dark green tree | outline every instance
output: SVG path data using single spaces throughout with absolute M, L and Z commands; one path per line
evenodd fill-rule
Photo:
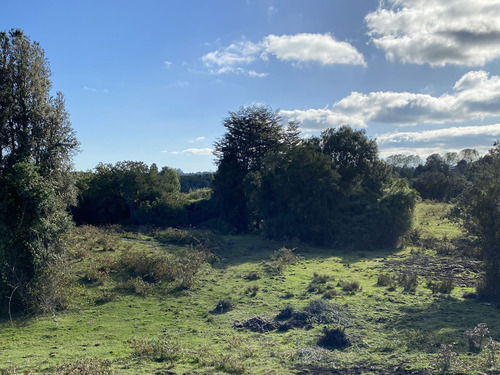
M 275 238 L 294 237 L 304 241 L 323 245 L 327 244 L 355 248 L 389 247 L 395 245 L 400 237 L 411 227 L 416 194 L 405 181 L 393 175 L 390 166 L 378 159 L 377 145 L 365 136 L 364 131 L 357 131 L 347 127 L 336 129 L 329 129 L 316 137 L 283 151 L 268 154 L 260 171 L 249 174 L 246 179 L 247 191 L 251 191 L 250 205 L 257 208 L 258 215 L 267 234 Z
M 500 301 L 500 146 L 496 145 L 488 154 L 472 165 L 474 178 L 471 184 L 458 199 L 453 215 L 461 224 L 468 234 L 476 239 L 482 251 L 485 272 L 484 283 L 478 290 L 480 297 Z
M 142 162 L 124 161 L 114 164 L 99 164 L 94 171 L 80 174 L 78 184 L 80 192 L 77 206 L 72 209 L 74 218 L 77 223 L 84 223 L 97 225 L 110 224 L 152 224 L 162 226 L 183 224 L 183 203 L 180 197 L 180 185 L 178 172 L 165 166 L 160 172 L 155 164 L 149 166 Z
M 0 32 L 0 241 L 0 298 L 5 302 L 7 297 L 15 306 L 24 307 L 29 304 L 32 283 L 51 260 L 63 251 L 60 240 L 71 224 L 65 208 L 75 199 L 71 169 L 71 158 L 79 146 L 68 117 L 62 94 L 50 95 L 51 86 L 49 65 L 38 43 L 32 42 L 20 29 L 7 32 Z
M 279 113 L 263 106 L 254 106 L 250 107 L 242 107 L 236 112 L 230 112 L 228 117 L 223 120 L 223 125 L 226 129 L 224 136 L 214 144 L 217 168 L 212 185 L 214 192 L 215 205 L 217 214 L 237 231 L 245 231 L 259 221 L 251 218 L 252 214 L 249 210 L 248 201 L 244 181 L 248 173 L 257 171 L 261 169 L 264 158 L 268 152 L 277 152 L 288 144 L 294 144 L 297 129 L 293 123 L 288 132 L 283 129 Z

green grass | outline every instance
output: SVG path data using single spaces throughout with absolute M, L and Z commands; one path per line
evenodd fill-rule
M 452 365 L 452 370 L 464 373 L 483 373 L 500 362 L 497 358 L 489 362 L 486 348 L 482 353 L 469 353 L 464 331 L 486 322 L 493 340 L 500 340 L 500 310 L 491 305 L 463 298 L 462 293 L 473 290 L 473 280 L 478 274 L 459 264 L 449 270 L 457 285 L 449 294 L 432 293 L 426 286 L 427 280 L 446 271 L 441 257 L 408 249 L 390 249 L 381 251 L 345 252 L 337 249 L 317 248 L 297 243 L 280 243 L 257 236 L 231 236 L 205 239 L 219 259 L 201 267 L 189 289 L 179 289 L 176 279 L 152 285 L 150 292 L 142 294 L 122 286 L 131 277 L 118 266 L 123 253 L 129 251 L 154 256 L 159 254 L 173 257 L 184 252 L 183 238 L 190 232 L 159 234 L 108 232 L 87 228 L 75 234 L 71 243 L 73 255 L 64 271 L 70 280 L 66 291 L 70 297 L 65 311 L 36 317 L 14 319 L 12 326 L 8 320 L 0 321 L 0 368 L 6 373 L 85 373 L 67 370 L 83 366 L 74 363 L 83 358 L 94 373 L 134 374 L 173 373 L 222 374 L 226 373 L 275 374 L 299 373 L 320 368 L 358 369 L 358 373 L 389 374 L 397 368 L 408 368 L 415 372 L 425 369 L 437 374 L 443 360 L 438 351 L 441 345 L 454 343 L 453 349 L 460 361 Z M 272 319 L 286 306 L 292 306 L 297 311 L 317 299 L 329 302 L 338 307 L 347 323 L 345 330 L 353 345 L 341 350 L 326 350 L 317 346 L 324 324 L 313 323 L 311 329 L 296 328 L 283 332 L 259 333 L 232 328 L 235 321 L 242 322 L 256 316 Z M 417 224 L 437 236 L 456 237 L 461 232 L 439 214 L 449 207 L 425 202 L 417 207 Z M 403 293 L 403 285 L 376 286 L 380 274 L 397 276 L 410 270 L 419 276 L 415 293 Z M 210 313 L 221 299 L 231 299 L 235 308 L 223 314 Z M 299 258 L 278 256 L 283 247 L 292 250 Z M 328 300 L 323 297 L 327 291 L 335 291 Z M 357 282 L 359 288 L 345 288 Z

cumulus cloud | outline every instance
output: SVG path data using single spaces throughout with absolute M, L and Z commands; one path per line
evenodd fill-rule
M 329 34 L 315 34 L 301 33 L 303 34 L 275 36 L 277 35 L 268 35 L 259 42 L 241 41 L 215 51 L 210 52 L 201 58 L 212 74 L 234 73 L 245 74 L 254 77 L 266 77 L 267 73 L 259 73 L 246 67 L 257 61 L 267 61 L 270 54 L 283 61 L 289 61 L 294 63 L 317 62 L 323 65 L 342 64 L 359 65 L 366 66 L 363 55 L 349 43 L 338 41 Z
M 347 42 L 342 42 L 335 40 L 330 34 L 313 34 L 301 33 L 303 34 L 278 36 L 272 35 L 265 37 L 263 41 L 264 51 L 275 55 L 278 59 L 286 61 L 303 62 L 310 62 L 308 61 L 318 62 L 323 65 L 339 64 L 366 65 L 363 55 L 357 51 L 357 49 Z
M 482 66 L 486 63 L 500 57 L 500 4 L 498 0 L 448 0 L 444 1 L 422 0 L 390 0 L 380 3 L 380 8 L 364 17 L 375 46 L 385 51 L 386 57 L 391 61 L 400 61 L 404 63 L 427 64 L 434 66 L 444 66 L 448 64 L 472 66 Z
M 182 153 L 186 154 L 199 155 L 212 155 L 213 153 L 213 149 L 209 148 L 190 148 L 182 151 Z
M 390 124 L 398 126 L 408 126 L 426 123 L 441 124 L 451 122 L 463 122 L 471 120 L 482 119 L 489 116 L 500 116 L 500 76 L 490 76 L 486 71 L 471 71 L 459 79 L 453 87 L 452 93 L 439 96 L 433 96 L 429 94 L 419 94 L 407 92 L 372 92 L 367 94 L 355 92 L 335 103 L 332 108 L 301 110 L 284 110 L 280 113 L 285 119 L 299 121 L 305 130 L 322 130 L 326 128 L 347 124 L 357 127 L 366 127 L 369 122 L 376 123 Z

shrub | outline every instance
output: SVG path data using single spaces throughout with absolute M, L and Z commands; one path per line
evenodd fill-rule
M 469 351 L 474 352 L 480 352 L 482 349 L 486 341 L 489 336 L 489 329 L 485 323 L 479 323 L 476 327 L 472 329 L 468 329 L 464 332 L 464 336 L 468 344 Z
M 271 254 L 270 260 L 264 263 L 264 267 L 266 271 L 270 274 L 275 275 L 280 275 L 287 266 L 292 265 L 298 263 L 301 259 L 301 257 L 295 254 L 294 251 L 296 249 L 291 249 L 283 247 Z
M 137 357 L 141 360 L 147 358 L 159 362 L 175 360 L 181 356 L 182 348 L 176 339 L 169 338 L 165 335 L 163 335 L 158 338 L 150 340 L 138 339 L 134 338 L 128 341 L 133 351 L 131 356 Z
M 432 281 L 430 279 L 427 283 L 427 288 L 431 290 L 433 294 L 439 293 L 448 294 L 453 290 L 454 286 L 453 280 L 451 279 L 443 279 L 445 280 L 437 281 Z
M 359 282 L 357 281 L 345 281 L 341 280 L 340 282 L 339 280 L 338 286 L 345 292 L 349 293 L 353 293 L 359 290 L 360 288 Z
M 215 307 L 210 313 L 215 314 L 221 314 L 225 313 L 234 309 L 235 305 L 233 301 L 229 298 L 225 298 L 227 299 L 222 299 L 218 301 L 217 305 Z
M 128 291 L 144 297 L 153 294 L 154 290 L 154 285 L 144 280 L 140 276 L 132 278 L 122 284 L 123 288 Z
M 403 292 L 406 293 L 414 294 L 418 285 L 418 276 L 416 272 L 404 272 L 397 275 L 396 279 L 398 283 L 402 288 L 403 286 Z
M 350 345 L 350 341 L 345 333 L 345 327 L 339 328 L 333 328 L 333 329 L 324 326 L 323 330 L 323 334 L 318 340 L 318 345 L 330 349 L 342 349 Z
M 331 290 L 328 290 L 323 293 L 323 297 L 326 299 L 332 299 L 337 296 L 339 295 L 339 293 L 338 291 L 334 289 L 329 289 Z

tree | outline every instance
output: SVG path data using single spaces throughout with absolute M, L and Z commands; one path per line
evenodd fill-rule
M 386 247 L 395 245 L 400 236 L 411 227 L 416 195 L 405 181 L 392 175 L 390 166 L 378 159 L 376 143 L 366 137 L 363 131 L 357 131 L 345 126 L 338 129 L 329 129 L 321 134 L 320 138 L 314 137 L 289 149 L 268 154 L 259 172 L 250 173 L 246 178 L 247 192 L 251 191 L 250 206 L 256 207 L 264 229 L 267 234 L 274 238 L 295 237 L 303 241 L 324 245 L 326 244 L 354 248 Z
M 163 226 L 172 225 L 181 225 L 182 205 L 179 198 L 180 188 L 179 174 L 169 167 L 163 167 L 160 172 L 155 163 L 150 166 L 142 162 L 125 161 L 114 164 L 98 164 L 94 171 L 81 174 L 78 183 L 80 191 L 77 206 L 73 208 L 73 215 L 76 222 L 99 225 L 106 224 L 151 224 Z
M 252 221 L 244 186 L 244 180 L 248 173 L 259 171 L 265 156 L 270 151 L 277 152 L 288 144 L 293 144 L 297 134 L 297 129 L 293 124 L 288 133 L 281 126 L 281 119 L 278 112 L 264 106 L 254 106 L 250 107 L 242 107 L 236 112 L 230 112 L 228 117 L 223 120 L 223 125 L 226 129 L 225 135 L 215 143 L 215 154 L 218 167 L 212 184 L 217 213 L 234 228 L 238 231 L 244 231 L 248 229 Z
M 78 143 L 70 123 L 62 94 L 50 95 L 51 86 L 49 65 L 38 43 L 33 42 L 18 29 L 0 33 L 0 230 L 0 297 L 5 301 L 4 297 L 14 298 L 20 306 L 27 306 L 30 300 L 30 288 L 32 283 L 52 259 L 63 251 L 59 240 L 69 227 L 70 221 L 66 211 L 67 205 L 73 202 L 75 193 L 71 171 L 71 158 L 78 148 Z
M 453 215 L 461 224 L 468 234 L 476 238 L 482 253 L 485 271 L 484 284 L 478 290 L 481 297 L 500 301 L 500 146 L 497 145 L 486 155 L 472 165 L 474 177 L 471 185 L 462 193 L 457 202 Z

